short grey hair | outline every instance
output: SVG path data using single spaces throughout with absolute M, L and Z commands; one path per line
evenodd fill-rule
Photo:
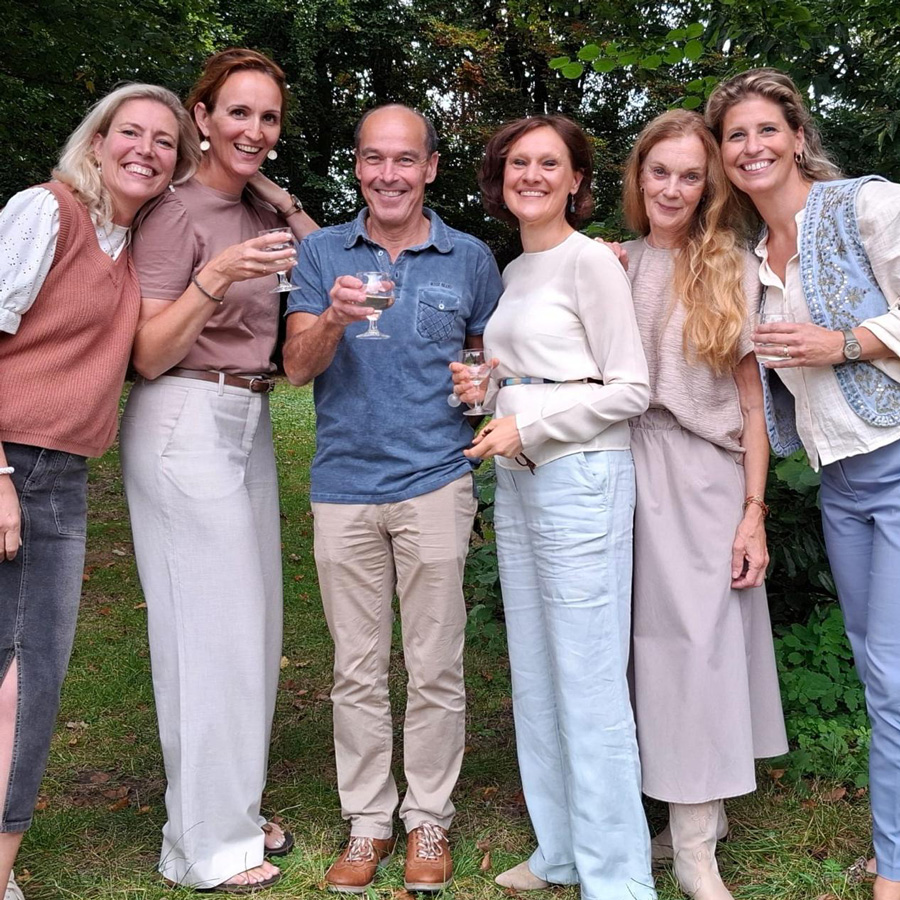
M 433 122 L 421 112 L 404 104 L 396 103 L 388 103 L 371 109 L 364 113 L 355 126 L 354 135 L 354 151 L 358 152 L 360 148 L 361 133 L 364 124 L 371 115 L 384 109 L 402 109 L 417 117 L 424 125 L 426 134 L 425 145 L 426 153 L 429 157 L 438 150 L 438 136 Z

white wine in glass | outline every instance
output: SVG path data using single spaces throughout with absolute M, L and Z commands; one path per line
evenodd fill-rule
M 293 291 L 294 287 L 286 277 L 283 271 L 277 272 L 278 282 L 276 286 L 268 293 L 281 293 Z M 265 252 L 273 252 L 290 248 L 292 245 L 292 240 L 272 244 L 264 248 Z M 274 228 L 257 231 L 259 236 L 274 234 L 291 234 L 288 228 Z
M 468 348 L 462 350 L 459 355 L 459 360 L 468 370 L 472 383 L 478 388 L 490 374 L 491 369 L 489 353 L 485 349 Z M 473 407 L 465 411 L 464 415 L 479 416 L 485 415 L 480 399 Z
M 366 296 L 361 305 L 372 308 L 375 312 L 367 316 L 369 323 L 368 330 L 355 336 L 359 339 L 386 339 L 390 336 L 378 330 L 377 322 L 383 311 L 394 304 L 394 283 L 388 272 L 356 272 L 356 278 L 362 281 Z

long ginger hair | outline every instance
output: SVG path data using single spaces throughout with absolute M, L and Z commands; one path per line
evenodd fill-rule
M 641 188 L 641 176 L 647 156 L 652 148 L 663 140 L 694 135 L 701 141 L 706 153 L 706 173 L 704 193 L 675 258 L 675 294 L 685 310 L 683 346 L 686 359 L 706 363 L 718 376 L 732 372 L 738 362 L 739 340 L 747 313 L 744 289 L 745 258 L 738 235 L 733 226 L 737 211 L 733 190 L 724 172 L 715 140 L 699 113 L 673 109 L 653 119 L 640 133 L 626 163 L 623 180 L 623 205 L 627 226 L 644 237 L 650 233 L 650 225 Z

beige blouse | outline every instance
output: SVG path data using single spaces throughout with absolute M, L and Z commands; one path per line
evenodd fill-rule
M 669 410 L 683 428 L 729 451 L 742 454 L 741 435 L 744 430 L 737 386 L 733 375 L 718 376 L 703 362 L 685 360 L 682 337 L 685 317 L 684 308 L 673 295 L 675 250 L 652 248 L 644 239 L 626 243 L 636 316 L 649 369 L 651 391 L 650 406 Z M 747 253 L 744 289 L 748 309 L 738 346 L 738 359 L 753 351 L 750 335 L 750 313 L 757 309 L 761 290 L 753 257 Z
M 865 453 L 900 440 L 900 427 L 877 427 L 866 422 L 853 411 L 845 399 L 832 366 L 781 368 L 776 372 L 795 398 L 797 429 L 811 464 L 815 469 L 841 459 Z M 888 346 L 895 356 L 872 362 L 893 379 L 900 382 L 900 231 L 900 185 L 888 182 L 868 182 L 860 188 L 856 199 L 860 234 L 876 279 L 890 306 L 886 314 L 860 323 Z M 786 264 L 786 287 L 769 265 L 765 235 L 755 250 L 760 259 L 759 278 L 767 288 L 766 309 L 771 312 L 782 312 L 795 322 L 810 322 L 811 318 L 802 290 L 799 266 L 799 245 L 804 213 L 802 209 L 797 215 L 798 250 Z

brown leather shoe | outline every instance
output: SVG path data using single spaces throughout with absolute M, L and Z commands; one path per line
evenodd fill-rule
M 378 869 L 387 865 L 392 857 L 397 838 L 392 838 L 383 840 L 359 836 L 351 836 L 348 843 L 339 856 L 327 871 L 325 878 L 328 889 L 332 891 L 357 894 L 363 893 L 373 884 Z
M 446 829 L 432 823 L 426 823 L 408 833 L 404 885 L 408 891 L 438 891 L 448 886 L 452 880 L 453 868 Z

